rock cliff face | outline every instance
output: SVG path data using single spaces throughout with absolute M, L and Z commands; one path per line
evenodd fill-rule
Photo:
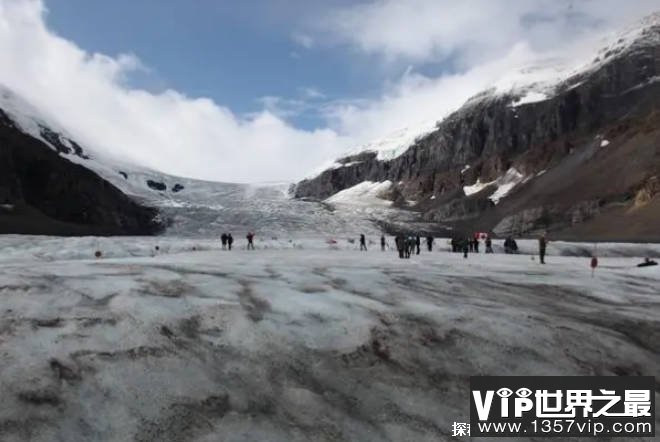
M 132 235 L 153 234 L 160 230 L 156 210 L 142 206 L 132 200 L 111 184 L 83 166 L 75 164 L 59 154 L 75 154 L 82 158 L 86 158 L 80 146 L 70 141 L 64 141 L 52 130 L 43 127 L 41 135 L 50 145 L 46 145 L 44 141 L 24 133 L 4 111 L 0 110 L 0 219 L 0 233 L 48 234 L 57 235 Z
M 339 159 L 342 166 L 327 170 L 316 177 L 296 184 L 294 196 L 321 199 L 364 181 L 393 181 L 408 200 L 414 200 L 426 219 L 469 229 L 475 228 L 493 230 L 501 234 L 529 234 L 539 230 L 553 230 L 559 232 L 609 211 L 613 205 L 631 204 L 644 183 L 660 175 L 660 15 L 651 17 L 632 43 L 601 51 L 593 61 L 592 67 L 557 84 L 550 96 L 541 101 L 526 103 L 523 90 L 516 94 L 497 94 L 489 90 L 470 100 L 460 109 L 438 124 L 437 130 L 420 138 L 403 154 L 389 161 L 380 161 L 373 151 Z M 503 177 L 511 169 L 522 177 L 496 206 L 489 198 L 499 188 L 495 185 L 488 186 L 468 196 L 463 187 L 495 182 Z M 660 240 L 660 226 L 655 235 Z

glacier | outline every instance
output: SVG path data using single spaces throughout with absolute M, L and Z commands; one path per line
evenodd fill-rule
M 0 238 L 0 380 L 0 439 L 42 441 L 136 440 L 141 441 L 338 441 L 428 441 L 451 440 L 452 422 L 468 422 L 470 375 L 642 375 L 660 377 L 659 268 L 636 268 L 641 256 L 660 256 L 659 245 L 550 243 L 547 266 L 532 260 L 535 242 L 520 241 L 522 255 L 448 254 L 447 239 L 438 239 L 436 251 L 400 261 L 392 251 L 381 252 L 370 236 L 370 252 L 357 252 L 357 244 L 344 237 L 330 247 L 323 237 L 257 238 L 257 251 L 244 251 L 244 240 L 237 235 L 237 250 L 224 252 L 216 239 L 164 237 L 136 238 L 61 238 L 8 235 Z M 602 259 L 592 278 L 588 256 L 595 251 Z

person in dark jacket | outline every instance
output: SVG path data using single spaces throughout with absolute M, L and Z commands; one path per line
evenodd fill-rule
M 221 235 L 221 239 L 222 249 L 225 250 L 227 246 L 227 235 L 228 234 L 224 233 Z
M 462 251 L 464 255 L 464 258 L 468 258 L 468 253 L 471 242 L 471 240 L 470 238 L 466 238 L 463 240 L 462 247 Z
M 540 262 L 541 264 L 545 264 L 545 260 L 547 241 L 545 234 L 544 232 L 539 238 L 539 254 Z
M 485 248 L 486 246 L 485 253 L 488 254 L 493 254 L 492 241 L 490 237 L 491 236 L 487 236 L 485 242 Z
M 399 234 L 395 238 L 395 243 L 399 254 L 399 258 L 403 260 L 404 256 L 405 241 L 403 236 Z
M 386 250 L 386 240 L 384 235 L 381 235 L 380 243 L 381 245 L 381 250 L 384 251 Z
M 431 252 L 433 247 L 434 239 L 432 236 L 428 236 L 426 239 L 428 251 Z
M 475 253 L 479 253 L 479 247 L 480 243 L 479 240 L 479 236 L 475 235 L 474 240 L 474 251 Z
M 404 256 L 406 259 L 410 258 L 411 253 L 411 249 L 413 246 L 412 236 L 404 236 Z
M 366 238 L 364 234 L 361 234 L 360 237 L 360 251 L 367 251 L 366 240 Z
M 234 240 L 232 235 L 230 232 L 228 235 L 227 233 L 227 238 L 228 250 L 232 251 L 232 245 Z
M 508 254 L 516 254 L 518 251 L 518 249 L 516 241 L 510 236 L 508 237 L 507 237 L 504 243 L 505 253 Z
M 419 255 L 421 250 L 420 251 L 421 243 L 421 239 L 419 235 L 417 235 L 415 239 L 416 253 L 418 255 Z
M 247 246 L 247 250 L 255 250 L 253 241 L 254 239 L 254 233 L 252 232 L 248 232 L 246 238 L 248 242 Z

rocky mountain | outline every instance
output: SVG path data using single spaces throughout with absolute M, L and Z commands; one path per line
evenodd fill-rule
M 48 234 L 59 235 L 135 235 L 152 234 L 161 230 L 163 226 L 156 209 L 143 205 L 127 196 L 109 182 L 78 162 L 90 161 L 90 158 L 80 145 L 65 135 L 64 131 L 52 122 L 39 116 L 39 112 L 7 89 L 0 88 L 0 233 Z
M 660 83 L 660 12 L 646 18 L 638 25 L 618 35 L 579 69 L 560 71 L 552 80 L 531 82 L 503 90 L 497 86 L 474 97 L 430 131 L 424 125 L 410 144 L 397 144 L 393 155 L 373 148 L 345 156 L 320 174 L 297 184 L 294 189 L 296 197 L 324 200 L 339 192 L 365 182 L 391 182 L 390 197 L 400 205 L 420 212 L 424 220 L 462 231 L 492 231 L 499 235 L 530 235 L 549 230 L 556 237 L 589 239 L 660 240 Z

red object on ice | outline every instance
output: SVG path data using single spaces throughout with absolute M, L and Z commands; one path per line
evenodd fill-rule
M 591 262 L 591 268 L 594 269 L 598 266 L 598 259 L 596 257 L 592 257 Z

